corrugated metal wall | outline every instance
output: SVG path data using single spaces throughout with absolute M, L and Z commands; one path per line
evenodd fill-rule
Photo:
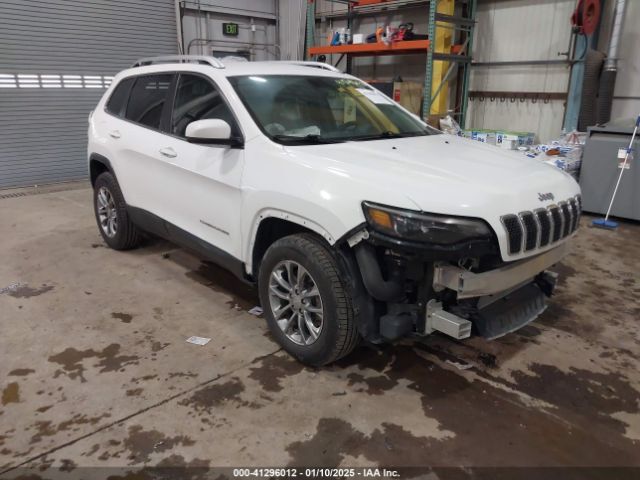
M 566 52 L 570 37 L 570 17 L 575 5 L 575 0 L 534 1 L 512 0 L 493 0 L 478 2 L 477 26 L 474 47 L 474 61 L 481 62 L 528 60 L 556 60 L 566 58 L 558 56 L 558 52 Z M 565 102 L 556 100 L 548 103 L 527 101 L 523 103 L 497 100 L 492 102 L 487 99 L 483 102 L 476 101 L 470 102 L 470 115 L 467 121 L 467 127 L 494 129 L 505 129 L 534 132 L 542 142 L 558 137 L 562 129 Z M 481 91 L 567 92 L 570 69 L 565 65 L 528 65 L 524 66 L 505 66 L 473 67 L 469 89 Z
M 174 4 L 173 0 L 16 0 L 0 0 L 0 187 L 29 185 L 82 178 L 86 176 L 86 141 L 87 117 L 110 82 L 111 77 L 140 57 L 178 53 Z

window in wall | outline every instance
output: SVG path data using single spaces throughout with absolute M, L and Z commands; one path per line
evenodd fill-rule
M 156 129 L 160 128 L 162 110 L 168 97 L 169 89 L 172 79 L 173 74 L 158 74 L 160 75 L 139 76 L 136 80 L 131 92 L 130 98 L 126 110 L 126 118 L 134 122 Z

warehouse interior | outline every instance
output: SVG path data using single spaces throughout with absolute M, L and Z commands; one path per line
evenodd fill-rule
M 16 0 L 0 0 L 0 343 L 0 479 L 88 478 L 258 478 L 379 476 L 438 479 L 497 478 L 628 479 L 640 477 L 640 163 L 639 0 Z M 186 183 L 181 172 L 161 177 L 147 160 L 125 181 L 126 162 L 138 162 L 134 148 L 164 147 L 140 129 L 120 151 L 127 160 L 101 159 L 133 121 L 110 112 L 107 102 L 127 72 L 176 74 L 164 87 L 175 95 L 162 108 L 157 135 L 174 119 L 182 79 L 189 68 L 202 77 L 211 74 L 231 112 L 223 145 L 172 132 L 164 136 L 200 152 L 182 164 L 199 174 Z M 309 362 L 281 342 L 273 299 L 261 291 L 271 246 L 290 237 L 309 240 L 297 266 L 315 273 L 301 258 L 333 258 L 337 277 L 355 265 L 363 274 L 331 281 L 359 293 L 338 302 L 319 296 L 323 323 L 353 304 L 353 345 L 327 362 Z M 342 95 L 356 78 L 374 88 L 357 94 L 387 107 L 393 105 L 430 136 L 418 139 L 385 130 L 377 139 L 326 139 L 313 129 L 271 132 L 236 78 L 268 83 L 266 79 L 300 75 L 303 70 L 319 87 L 305 101 L 322 96 L 321 80 L 340 78 Z M 375 228 L 376 214 L 391 222 L 398 210 L 413 212 L 407 218 L 428 214 L 483 220 L 500 258 L 494 266 L 461 258 L 409 256 L 408 265 Z M 497 319 L 506 324 L 498 334 L 463 312 L 464 289 L 481 277 L 493 286 L 525 264 L 539 268 L 532 284 L 546 303 L 516 326 L 511 313 Z M 131 209 L 144 192 L 153 192 L 159 205 L 197 219 L 186 243 L 138 223 Z M 116 176 L 114 216 L 136 227 L 137 248 L 114 248 L 100 218 L 100 176 Z M 364 264 L 364 243 L 377 255 L 380 292 L 402 283 L 406 294 L 385 302 L 372 291 Z M 426 293 L 393 273 L 422 263 L 432 269 Z M 499 294 L 483 285 L 489 307 L 516 297 L 524 277 Z M 267 112 L 284 119 L 299 106 L 281 94 Z M 207 209 L 237 220 L 242 237 L 200 213 Z M 215 263 L 199 248 L 215 234 L 228 243 L 206 244 L 228 260 Z M 121 123 L 105 137 L 97 114 Z M 291 305 L 305 305 L 288 272 Z M 499 198 L 505 213 L 492 224 L 492 199 Z M 286 169 L 276 154 L 300 165 L 302 175 Z M 259 227 L 270 214 L 289 227 Z M 474 331 L 453 334 L 436 320 Z M 227 188 L 215 198 L 201 192 L 214 186 Z M 562 248 L 566 253 L 547 266 L 545 259 Z M 408 313 L 400 305 L 415 297 L 416 307 Z M 378 336 L 374 338 L 362 326 L 373 322 Z M 357 197 L 379 187 L 379 198 Z M 419 303 L 429 291 L 439 303 Z M 242 145 L 236 142 L 234 121 L 240 125 Z M 358 123 L 344 113 L 344 127 Z

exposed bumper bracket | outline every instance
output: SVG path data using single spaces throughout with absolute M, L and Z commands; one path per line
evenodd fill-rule
M 510 263 L 497 269 L 481 273 L 474 273 L 452 265 L 444 264 L 434 266 L 434 275 L 433 286 L 437 291 L 447 288 L 456 291 L 458 299 L 476 297 L 499 293 L 526 282 L 564 258 L 569 253 L 569 245 L 567 241 L 552 249 L 532 258 Z
M 362 241 L 368 239 L 369 237 L 369 232 L 364 228 L 351 235 L 347 240 L 348 244 L 352 248 Z
M 439 331 L 454 338 L 459 339 L 468 338 L 471 334 L 472 323 L 469 321 L 442 309 L 442 304 L 433 299 L 427 303 L 425 334 L 429 334 L 435 331 Z

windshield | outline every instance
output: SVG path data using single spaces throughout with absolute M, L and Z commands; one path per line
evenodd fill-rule
M 346 78 L 314 76 L 266 75 L 262 76 L 237 76 L 228 78 L 246 107 L 264 133 L 277 142 L 287 144 L 306 144 L 329 143 L 430 135 L 438 132 L 404 111 L 388 98 L 359 80 Z

